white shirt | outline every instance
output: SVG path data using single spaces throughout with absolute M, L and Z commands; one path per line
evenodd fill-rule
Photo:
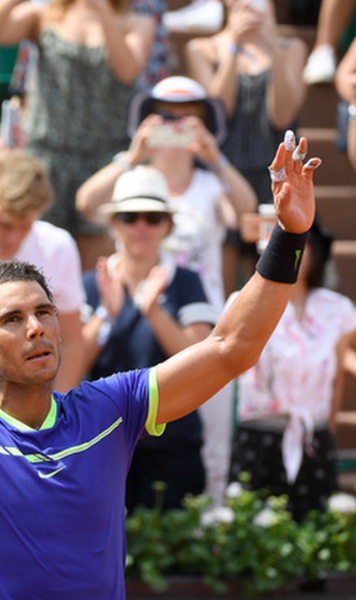
M 306 410 L 315 419 L 327 421 L 330 413 L 330 404 L 333 392 L 333 382 L 336 372 L 337 363 L 336 346 L 341 336 L 356 329 L 356 321 L 353 304 L 350 299 L 335 292 L 322 287 L 311 292 L 308 297 L 302 323 L 296 316 L 293 304 L 289 302 L 279 323 L 263 351 L 257 364 L 239 377 L 239 419 L 255 418 L 267 415 L 291 413 L 295 410 Z
M 72 313 L 79 309 L 81 305 L 85 300 L 85 294 L 82 282 L 82 276 L 80 258 L 76 243 L 68 232 L 47 222 L 38 220 L 34 224 L 13 258 L 31 263 L 42 270 L 54 295 L 55 304 L 61 313 Z
M 282 414 L 291 416 L 284 432 L 282 446 L 282 454 L 288 482 L 292 484 L 296 478 L 302 462 L 304 443 L 307 447 L 312 443 L 314 428 L 317 421 L 327 424 L 330 413 L 334 379 L 337 368 L 337 359 L 336 346 L 343 335 L 356 329 L 356 319 L 353 305 L 350 299 L 336 292 L 321 287 L 311 292 L 308 297 L 302 322 L 297 319 L 293 304 L 290 301 L 280 321 L 262 353 L 257 364 L 239 377 L 238 384 L 238 421 Z
M 209 301 L 221 312 L 224 304 L 224 290 L 222 272 L 222 245 L 226 230 L 218 214 L 218 197 L 224 193 L 223 186 L 215 174 L 201 169 L 195 169 L 191 184 L 184 194 L 170 198 L 170 203 L 177 212 L 174 216 L 174 227 L 172 232 L 163 244 L 164 254 L 179 266 L 189 268 L 197 272 L 200 276 Z

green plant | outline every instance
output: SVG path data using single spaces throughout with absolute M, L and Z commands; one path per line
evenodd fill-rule
M 127 519 L 127 535 L 128 545 L 127 578 L 144 582 L 155 590 L 164 590 L 169 586 L 167 576 L 180 574 L 198 576 L 217 591 L 223 592 L 228 581 L 238 578 L 245 592 L 253 595 L 257 595 L 291 585 L 302 579 L 318 579 L 328 572 L 356 572 L 356 498 L 346 494 L 337 494 L 331 498 L 326 511 L 312 511 L 301 524 L 296 523 L 286 508 L 288 498 L 267 496 L 262 492 L 247 491 L 242 483 L 237 482 L 227 487 L 225 505 L 213 509 L 211 499 L 205 496 L 185 498 L 183 509 L 161 513 L 159 501 L 154 511 L 138 507 Z

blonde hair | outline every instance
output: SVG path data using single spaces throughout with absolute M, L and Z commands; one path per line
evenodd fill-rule
M 23 216 L 28 212 L 37 210 L 44 211 L 51 203 L 53 195 L 53 191 L 47 175 L 46 168 L 42 161 L 28 154 L 22 150 L 14 149 L 16 150 L 5 150 L 0 152 L 0 209 L 5 210 L 17 215 Z

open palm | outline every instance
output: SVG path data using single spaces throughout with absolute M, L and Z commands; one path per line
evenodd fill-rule
M 315 214 L 315 200 L 313 180 L 313 174 L 315 169 L 321 164 L 321 160 L 317 158 L 310 159 L 303 167 L 302 158 L 306 153 L 308 147 L 306 138 L 301 138 L 298 147 L 300 158 L 297 160 L 293 159 L 293 152 L 294 148 L 289 149 L 285 142 L 280 144 L 270 168 L 276 172 L 280 172 L 284 167 L 285 171 L 285 177 L 283 181 L 272 181 L 272 189 L 274 200 L 275 209 L 281 226 L 287 231 L 293 233 L 301 233 L 307 231 L 311 226 L 313 222 Z

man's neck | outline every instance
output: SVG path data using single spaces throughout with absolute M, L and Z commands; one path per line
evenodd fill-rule
M 40 390 L 38 386 L 21 386 L 17 385 L 15 389 L 10 389 L 13 387 L 8 384 L 5 385 L 6 389 L 0 390 L 0 409 L 10 416 L 20 421 L 26 425 L 34 429 L 39 429 L 45 420 L 49 412 L 51 404 L 52 385 L 50 381 L 49 383 L 42 385 Z

